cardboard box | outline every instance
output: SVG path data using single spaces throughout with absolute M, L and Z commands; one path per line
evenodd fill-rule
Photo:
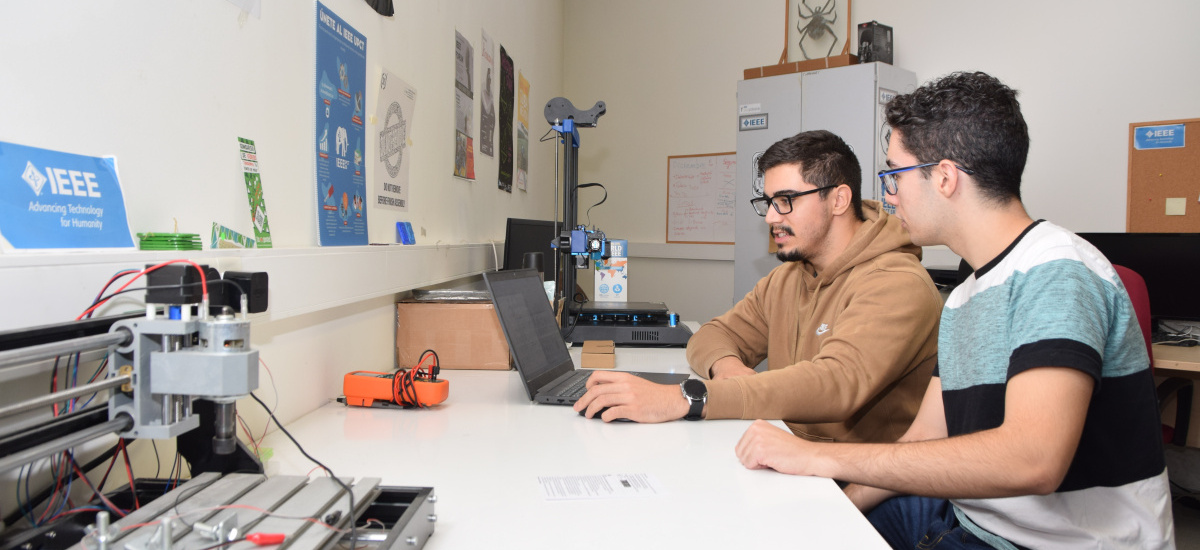
M 405 301 L 396 304 L 396 354 L 398 365 L 403 368 L 414 368 L 423 350 L 432 349 L 437 353 L 440 367 L 446 369 L 508 370 L 510 366 L 509 349 L 491 302 L 447 302 Z
M 623 302 L 628 301 L 628 244 L 626 240 L 609 240 L 609 246 L 610 258 L 597 262 L 593 295 L 595 301 L 616 302 Z
M 613 340 L 589 340 L 584 342 L 581 357 L 581 367 L 594 369 L 599 368 L 615 369 L 615 345 Z

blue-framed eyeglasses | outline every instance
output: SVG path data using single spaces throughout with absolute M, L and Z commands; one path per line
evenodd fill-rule
M 878 174 L 884 190 L 887 195 L 894 195 L 898 192 L 896 175 L 904 172 L 938 165 L 940 162 L 931 162 L 888 170 L 879 171 Z M 974 175 L 974 170 L 968 169 L 958 165 L 954 166 L 968 175 Z
M 837 185 L 831 185 L 800 192 L 782 192 L 771 197 L 762 196 L 751 199 L 750 202 L 756 213 L 760 216 L 766 216 L 769 210 L 769 205 L 774 207 L 777 212 L 781 215 L 787 215 L 793 211 L 792 200 L 796 198 L 811 194 L 820 191 L 837 187 Z

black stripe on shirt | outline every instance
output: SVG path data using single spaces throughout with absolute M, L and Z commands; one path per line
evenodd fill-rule
M 1021 373 L 1033 368 L 1044 367 L 1064 367 L 1079 370 L 1090 375 L 1096 383 L 1094 389 L 1099 389 L 1103 360 L 1100 353 L 1090 346 L 1074 340 L 1060 338 L 1037 341 L 1020 346 L 1010 354 L 1007 378 L 1011 379 Z
M 943 405 L 947 422 L 948 435 L 952 437 L 999 427 L 1004 421 L 1006 384 L 982 384 L 956 390 L 942 390 Z
M 1165 466 L 1162 447 L 1160 421 L 1152 376 L 1147 369 L 1124 376 L 1104 379 L 1104 386 L 1098 391 L 1093 393 L 1078 446 L 1067 473 L 1057 492 L 1073 491 L 1097 486 L 1114 487 L 1153 477 L 1162 472 Z M 947 420 L 948 435 L 952 437 L 999 427 L 1004 422 L 1006 384 L 985 384 L 962 389 L 943 392 L 943 403 Z
M 1142 370 L 1125 376 L 1105 378 L 1103 388 L 1092 397 L 1079 446 L 1064 481 L 1056 491 L 1063 492 L 1099 486 L 1115 487 L 1161 474 L 1165 466 L 1162 444 L 1161 420 L 1158 412 L 1156 391 L 1150 370 Z

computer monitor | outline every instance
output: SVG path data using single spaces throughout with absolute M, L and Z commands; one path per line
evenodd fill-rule
M 1146 282 L 1149 295 L 1151 316 L 1156 320 L 1179 320 L 1200 321 L 1200 288 L 1195 284 L 1200 273 L 1200 234 L 1170 233 L 1079 233 L 1080 237 L 1091 243 L 1114 265 L 1121 265 L 1138 273 Z
M 546 280 L 554 280 L 553 270 L 555 249 L 551 248 L 551 244 L 558 236 L 558 232 L 555 222 L 542 220 L 508 218 L 506 228 L 503 269 L 506 270 L 522 268 L 523 255 L 528 252 L 543 252 L 543 272 Z

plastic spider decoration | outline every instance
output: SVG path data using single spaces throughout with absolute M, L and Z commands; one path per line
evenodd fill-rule
M 810 39 L 814 42 L 821 42 L 827 32 L 833 39 L 830 44 L 826 57 L 830 56 L 839 39 L 830 23 L 835 23 L 837 19 L 836 6 L 836 0 L 828 0 L 820 9 L 807 6 L 806 0 L 802 0 L 797 6 L 798 15 L 800 19 L 797 23 L 797 29 L 799 33 L 798 45 L 804 58 L 811 59 L 804 47 L 805 40 Z M 804 14 L 804 8 L 808 8 L 809 14 Z

